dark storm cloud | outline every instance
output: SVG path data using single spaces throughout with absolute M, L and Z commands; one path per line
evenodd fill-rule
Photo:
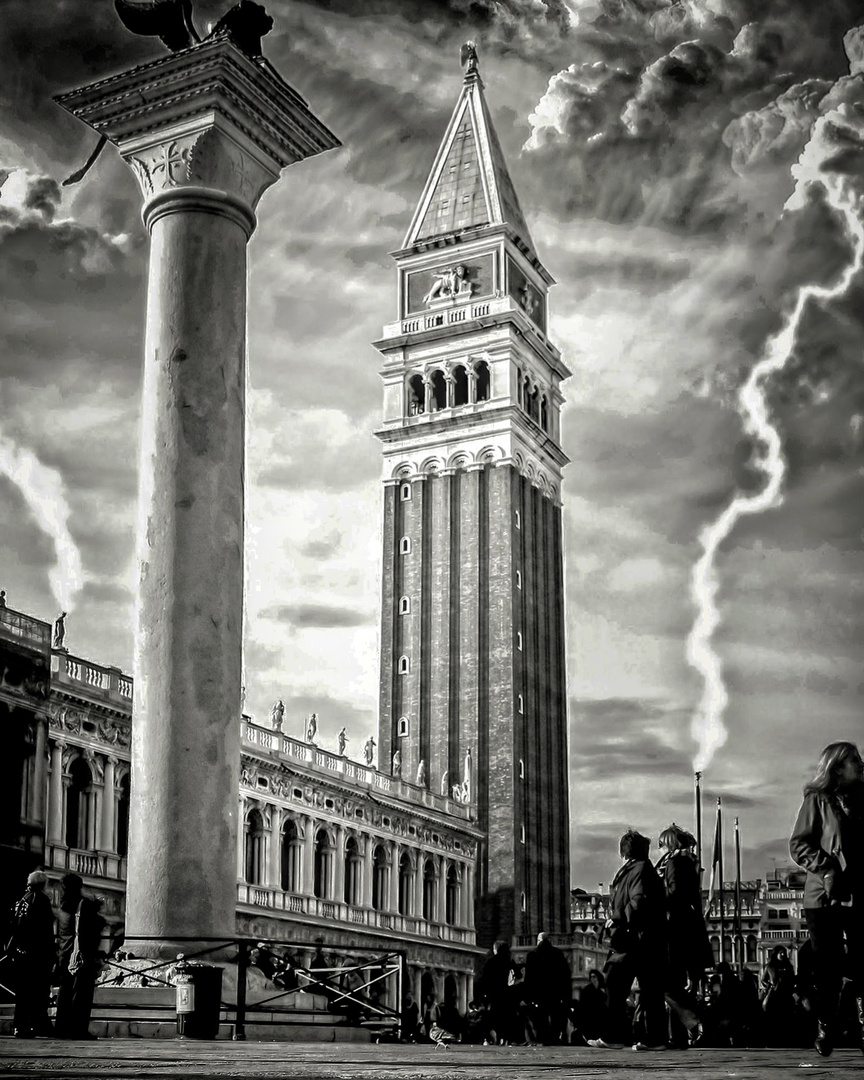
M 370 625 L 375 620 L 367 614 L 346 608 L 321 604 L 297 604 L 275 605 L 262 610 L 261 617 L 287 624 L 296 629 L 323 629 L 346 628 Z
M 571 776 L 577 787 L 581 780 L 619 779 L 629 774 L 644 776 L 677 774 L 689 770 L 689 754 L 669 744 L 656 730 L 670 720 L 683 729 L 681 711 L 650 700 L 623 698 L 588 700 L 573 698 L 571 702 Z
M 33 210 L 41 213 L 47 222 L 53 221 L 61 198 L 60 188 L 56 181 L 49 177 L 38 177 L 29 181 L 23 205 L 25 210 Z
M 144 253 L 135 243 L 121 243 L 91 227 L 72 220 L 53 220 L 53 181 L 41 179 L 29 185 L 23 211 L 0 205 L 0 290 L 5 298 L 0 315 L 0 337 L 4 358 L 4 375 L 31 381 L 43 380 L 50 385 L 62 380 L 64 365 L 81 357 L 100 356 L 111 362 L 104 377 L 119 378 L 137 379 L 143 311 Z M 58 337 L 56 326 L 65 328 Z M 125 316 L 117 321 L 118 310 Z

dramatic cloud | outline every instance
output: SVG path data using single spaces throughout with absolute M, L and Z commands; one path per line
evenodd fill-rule
M 260 617 L 276 620 L 297 628 L 329 628 L 362 626 L 368 624 L 369 619 L 366 614 L 345 608 L 311 604 L 281 605 L 263 610 Z

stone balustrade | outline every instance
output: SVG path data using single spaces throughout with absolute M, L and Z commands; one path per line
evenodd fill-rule
M 65 687 L 76 693 L 82 693 L 96 700 L 110 702 L 125 711 L 131 711 L 133 690 L 133 680 L 116 667 L 104 667 L 70 654 L 62 650 L 54 650 L 52 654 L 51 669 L 52 685 L 59 688 Z
M 408 934 L 441 942 L 475 944 L 476 936 L 473 929 L 424 920 L 416 917 L 351 905 L 344 902 L 285 892 L 268 887 L 238 883 L 238 903 L 271 912 L 284 912 L 322 920 L 330 920 L 343 925 L 348 924 L 369 929 L 385 930 L 395 935 Z
M 244 719 L 242 726 L 242 742 L 277 758 L 289 760 L 338 777 L 352 786 L 393 796 L 467 820 L 470 812 L 469 807 L 398 777 L 387 775 L 373 768 L 321 748 L 315 744 L 294 739 L 281 732 L 266 729 Z
M 126 877 L 125 858 L 115 853 L 87 851 L 69 848 L 64 845 L 54 845 L 50 844 L 46 846 L 45 865 L 54 870 L 76 873 L 83 878 L 97 878 L 109 881 L 124 882 Z

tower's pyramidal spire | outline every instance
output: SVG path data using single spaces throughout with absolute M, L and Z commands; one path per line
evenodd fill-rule
M 439 237 L 492 225 L 508 225 L 520 242 L 533 253 L 535 249 L 488 110 L 473 42 L 462 48 L 462 61 L 466 68 L 462 89 L 438 151 L 403 246 L 407 247 Z

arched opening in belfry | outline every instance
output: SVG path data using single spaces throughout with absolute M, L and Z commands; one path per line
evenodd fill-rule
M 528 411 L 529 415 L 535 422 L 539 422 L 539 391 L 537 387 L 534 387 L 531 391 L 528 397 Z
M 245 839 L 245 878 L 247 883 L 251 885 L 260 885 L 264 883 L 265 877 L 265 831 L 263 817 L 259 810 L 252 808 L 247 817 Z
M 414 374 L 409 377 L 406 390 L 407 404 L 407 415 L 412 416 L 422 414 L 425 408 L 425 389 L 422 375 L 418 374 Z
M 431 379 L 432 399 L 432 407 L 433 411 L 437 411 L 447 408 L 447 386 L 445 377 L 443 372 L 439 370 L 434 372 Z
M 346 841 L 345 851 L 344 902 L 357 907 L 361 901 L 361 859 L 358 842 L 353 836 Z
M 521 369 L 517 368 L 516 370 L 517 398 L 517 404 L 521 406 L 523 405 L 523 375 Z
M 119 856 L 125 857 L 128 853 L 129 818 L 130 810 L 130 779 L 128 773 L 120 779 L 118 786 L 117 808 L 116 851 Z
M 284 826 L 282 835 L 280 884 L 283 891 L 293 893 L 301 892 L 302 841 L 296 822 L 289 819 Z
M 411 859 L 407 853 L 403 853 L 400 859 L 399 868 L 398 895 L 398 912 L 402 915 L 410 915 L 412 911 L 412 893 L 413 877 Z
M 315 843 L 314 858 L 313 892 L 316 898 L 323 899 L 330 899 L 331 868 L 332 858 L 332 847 L 326 830 L 322 829 L 317 834 Z
M 387 862 L 386 853 L 382 845 L 377 845 L 373 853 L 372 882 L 372 908 L 378 911 L 386 910 L 387 904 Z
M 78 756 L 71 763 L 69 769 L 69 781 L 66 792 L 66 807 L 65 840 L 67 847 L 83 850 L 95 849 L 95 793 L 92 786 L 93 776 L 88 762 L 82 757 Z
M 476 364 L 475 371 L 476 382 L 475 395 L 476 401 L 481 402 L 489 400 L 491 388 L 491 378 L 489 366 L 486 361 L 481 361 Z
M 456 365 L 453 370 L 453 405 L 458 407 L 469 403 L 469 384 L 467 371 L 465 367 L 461 365 Z
M 540 403 L 540 426 L 544 432 L 548 432 L 548 407 L 546 395 L 542 395 Z

